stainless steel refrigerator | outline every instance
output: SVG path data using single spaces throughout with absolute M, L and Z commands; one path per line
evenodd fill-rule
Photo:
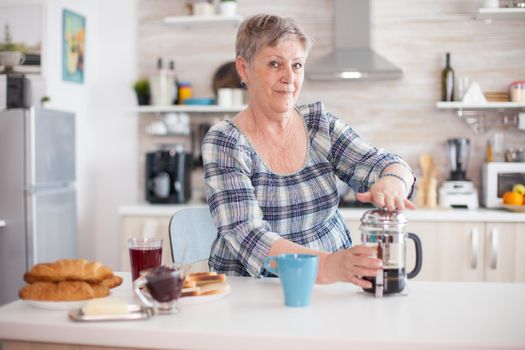
M 31 108 L 29 109 L 12 109 L 0 111 L 0 224 L 0 282 L 0 305 L 18 299 L 18 291 L 24 284 L 22 277 L 25 271 L 35 263 L 52 261 L 63 258 L 77 258 L 77 233 L 75 171 L 75 116 L 71 113 L 46 109 Z

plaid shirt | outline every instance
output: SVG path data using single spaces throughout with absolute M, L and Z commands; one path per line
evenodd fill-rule
M 231 121 L 223 121 L 213 126 L 204 138 L 202 149 L 204 164 L 206 192 L 209 208 L 218 232 L 217 238 L 212 245 L 209 266 L 211 270 L 231 275 L 252 276 L 272 276 L 264 267 L 264 262 L 273 243 L 281 237 L 306 247 L 327 252 L 333 252 L 351 247 L 352 243 L 349 231 L 338 209 L 339 197 L 336 185 L 336 175 L 357 192 L 366 192 L 380 175 L 383 169 L 392 163 L 401 163 L 408 167 L 404 161 L 396 155 L 384 152 L 365 142 L 346 124 L 324 110 L 322 103 L 318 102 L 296 108 L 304 120 L 308 135 L 308 150 L 305 165 L 299 170 L 290 174 L 277 174 L 267 167 L 248 140 Z

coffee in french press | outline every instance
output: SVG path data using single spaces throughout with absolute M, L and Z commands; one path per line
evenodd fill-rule
M 403 229 L 407 221 L 404 215 L 399 211 L 389 211 L 384 208 L 367 210 L 361 219 L 361 227 L 362 243 L 367 246 L 377 246 L 378 254 L 378 258 L 383 261 L 383 268 L 379 275 L 374 277 L 362 277 L 372 283 L 372 287 L 364 289 L 365 292 L 375 294 L 376 297 L 381 297 L 385 294 L 390 294 L 399 293 L 405 290 L 406 286 L 406 280 L 414 277 L 420 272 L 422 265 L 422 248 L 420 239 L 416 234 L 403 232 Z M 406 262 L 406 245 L 407 239 L 411 239 L 415 242 L 416 261 L 414 269 L 407 273 L 405 268 Z

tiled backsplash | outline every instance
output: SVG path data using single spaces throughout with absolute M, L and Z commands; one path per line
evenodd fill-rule
M 403 79 L 392 81 L 317 82 L 305 80 L 300 103 L 323 101 L 327 109 L 350 124 L 363 138 L 378 146 L 400 154 L 419 173 L 418 156 L 425 151 L 431 153 L 438 165 L 438 181 L 444 180 L 450 171 L 446 139 L 452 137 L 467 137 L 471 139 L 472 150 L 467 175 L 479 186 L 480 167 L 484 159 L 486 143 L 492 132 L 476 134 L 451 111 L 437 110 L 435 104 L 440 97 L 440 75 L 446 51 L 451 52 L 452 65 L 457 77 L 468 76 L 471 81 L 477 81 L 485 91 L 506 90 L 510 82 L 525 78 L 525 19 L 487 22 L 474 19 L 480 0 L 437 1 L 433 0 L 373 0 L 372 45 L 376 51 L 403 69 Z M 228 25 L 199 26 L 189 28 L 181 26 L 157 25 L 151 22 L 161 20 L 163 16 L 185 15 L 185 0 L 139 0 L 138 52 L 139 72 L 144 75 L 154 73 L 157 56 L 176 60 L 179 78 L 193 82 L 194 97 L 213 97 L 211 82 L 216 69 L 223 63 L 234 59 L 234 42 L 236 29 Z M 316 42 L 308 61 L 312 62 L 330 50 L 332 45 L 332 0 L 268 0 L 263 2 L 250 0 L 238 0 L 238 12 L 244 16 L 264 12 L 274 13 L 294 17 Z M 504 131 L 506 144 L 525 145 L 525 131 Z M 142 134 L 140 138 L 140 158 L 159 141 Z M 147 119 L 141 118 L 142 133 Z

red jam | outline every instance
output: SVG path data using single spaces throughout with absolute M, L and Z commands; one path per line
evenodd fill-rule
M 153 299 L 162 303 L 178 299 L 181 293 L 183 282 L 181 271 L 165 266 L 162 266 L 152 269 L 151 272 L 146 275 L 147 284 L 146 285 Z

